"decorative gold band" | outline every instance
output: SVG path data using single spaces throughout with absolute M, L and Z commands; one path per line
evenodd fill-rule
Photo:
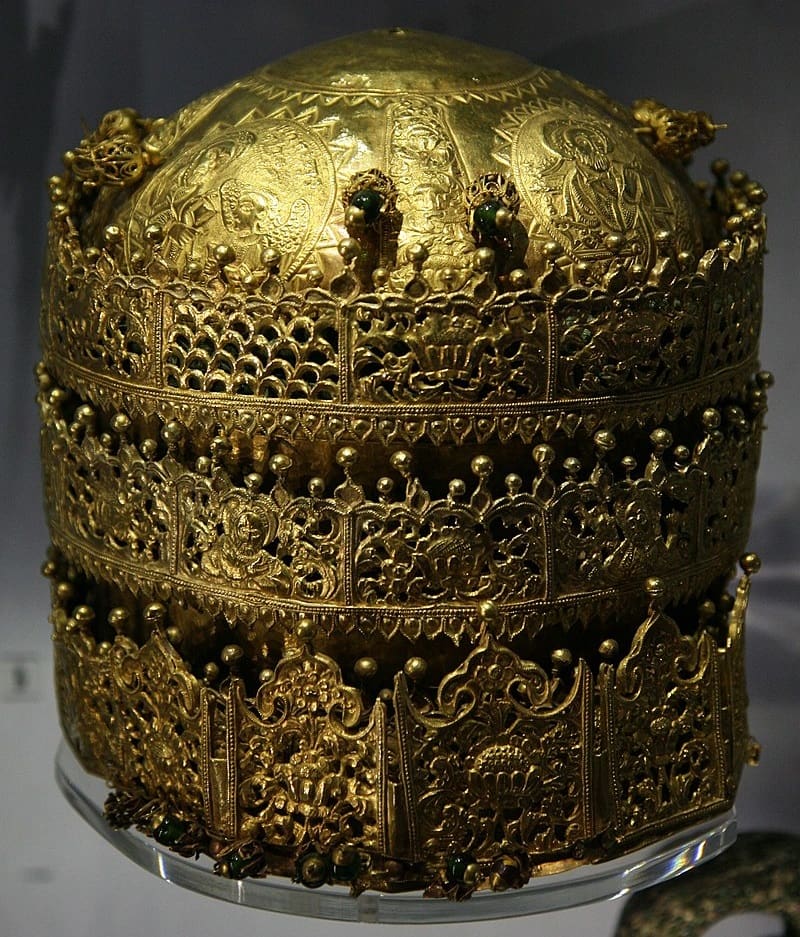
M 502 869 L 519 885 L 531 874 L 608 857 L 730 806 L 747 750 L 742 632 L 751 574 L 758 560 L 750 555 L 728 614 L 685 636 L 660 608 L 661 582 L 648 580 L 651 608 L 625 656 L 617 661 L 616 641 L 605 641 L 595 666 L 564 651 L 554 654 L 552 672 L 521 657 L 489 635 L 490 609 L 484 609 L 484 629 L 460 666 L 431 688 L 413 671 L 397 673 L 393 689 L 371 699 L 363 687 L 346 685 L 336 662 L 313 649 L 313 628 L 303 619 L 288 637 L 275 664 L 251 684 L 238 647 L 221 651 L 230 676 L 200 679 L 171 643 L 162 605 L 146 611 L 154 632 L 141 646 L 120 634 L 110 643 L 96 640 L 93 608 L 75 602 L 80 587 L 65 581 L 56 584 L 54 614 L 58 700 L 65 734 L 87 768 L 103 776 L 122 793 L 110 803 L 112 820 L 149 826 L 177 848 L 206 850 L 225 863 L 227 874 L 291 874 L 301 877 L 304 858 L 316 855 L 335 881 L 336 856 L 344 850 L 359 863 L 352 888 L 399 889 L 427 884 L 431 893 L 475 887 L 505 887 Z M 473 884 L 453 880 L 453 858 L 468 857 L 478 868 Z M 60 561 L 50 563 L 47 571 L 58 578 Z
M 204 449 L 175 422 L 151 426 L 152 436 L 137 439 L 131 420 L 119 412 L 111 421 L 56 386 L 41 373 L 46 494 L 53 540 L 77 567 L 140 594 L 179 597 L 212 615 L 223 612 L 234 620 L 280 628 L 288 612 L 307 613 L 324 632 L 408 637 L 477 636 L 476 602 L 490 597 L 499 605 L 495 637 L 532 634 L 548 623 L 601 620 L 628 608 L 644 612 L 639 584 L 649 575 L 660 575 L 671 603 L 703 594 L 745 549 L 765 401 L 762 383 L 750 382 L 719 409 L 707 408 L 675 420 L 675 435 L 664 426 L 652 429 L 646 453 L 638 431 L 634 440 L 599 429 L 590 440 L 537 445 L 530 456 L 521 452 L 504 480 L 489 455 L 455 452 L 443 478 L 424 449 L 387 451 L 345 446 L 331 451 L 324 477 L 313 474 L 313 455 L 277 445 L 236 453 L 229 437 L 215 436 Z

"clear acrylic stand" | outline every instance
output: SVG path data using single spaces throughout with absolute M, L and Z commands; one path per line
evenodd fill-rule
M 390 894 L 368 892 L 354 898 L 343 887 L 327 886 L 312 890 L 284 879 L 256 879 L 230 880 L 213 874 L 211 861 L 204 856 L 197 860 L 183 858 L 136 831 L 112 830 L 103 817 L 103 805 L 109 790 L 103 780 L 85 772 L 66 743 L 62 740 L 55 759 L 56 779 L 68 801 L 91 826 L 128 858 L 160 878 L 197 892 L 254 908 L 331 920 L 403 924 L 448 923 L 498 919 L 552 911 L 620 897 L 672 878 L 718 855 L 736 840 L 736 821 L 733 811 L 620 858 L 534 879 L 522 889 L 499 893 L 479 892 L 463 902 L 423 898 L 420 893 Z

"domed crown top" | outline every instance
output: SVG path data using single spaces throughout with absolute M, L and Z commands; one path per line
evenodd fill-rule
M 300 287 L 330 279 L 342 268 L 336 245 L 354 233 L 347 211 L 358 188 L 379 189 L 380 202 L 393 210 L 374 259 L 402 285 L 410 269 L 409 246 L 424 245 L 426 278 L 433 288 L 468 278 L 476 246 L 499 247 L 499 274 L 525 267 L 536 278 L 557 255 L 561 269 L 574 279 L 602 281 L 611 266 L 648 271 L 664 248 L 696 260 L 704 250 L 704 213 L 680 165 L 685 149 L 656 148 L 652 109 L 637 115 L 558 72 L 534 66 L 521 57 L 450 38 L 397 29 L 358 34 L 291 55 L 188 105 L 171 118 L 141 128 L 148 169 L 121 196 L 119 188 L 102 191 L 87 219 L 87 230 L 99 235 L 110 222 L 121 231 L 129 264 L 158 230 L 163 240 L 162 254 L 179 276 L 219 255 L 257 270 L 265 250 L 280 258 L 280 274 Z M 109 142 L 97 137 L 78 156 L 92 168 L 92 153 Z
M 334 40 L 301 50 L 255 72 L 266 82 L 275 80 L 330 91 L 362 92 L 367 90 L 392 94 L 407 91 L 422 93 L 463 93 L 469 89 L 486 89 L 492 86 L 507 85 L 538 70 L 521 56 L 458 39 L 421 31 L 395 28 L 370 31 Z

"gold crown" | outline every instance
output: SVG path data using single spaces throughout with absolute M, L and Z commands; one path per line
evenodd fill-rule
M 45 570 L 53 577 L 58 699 L 64 731 L 83 764 L 117 788 L 106 808 L 112 823 L 137 826 L 183 854 L 209 853 L 226 876 L 285 874 L 312 886 L 334 880 L 358 890 L 419 888 L 460 899 L 478 888 L 520 887 L 530 876 L 616 855 L 731 806 L 743 762 L 754 753 L 746 728 L 742 633 L 750 577 L 759 562 L 746 548 L 769 375 L 757 365 L 764 235 L 763 188 L 717 161 L 710 188 L 690 183 L 684 164 L 716 129 L 707 116 L 640 100 L 631 111 L 557 73 L 475 45 L 400 30 L 354 37 L 291 56 L 156 122 L 117 110 L 65 157 L 66 172 L 51 180 L 52 214 L 42 320 L 43 361 L 38 372 L 46 501 L 53 545 Z M 744 574 L 733 598 L 725 584 L 741 555 Z

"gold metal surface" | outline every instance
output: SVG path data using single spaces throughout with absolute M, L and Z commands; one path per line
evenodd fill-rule
M 518 887 L 533 875 L 611 856 L 730 805 L 748 750 L 741 632 L 754 557 L 746 554 L 735 600 L 724 586 L 746 545 L 769 376 L 757 366 L 764 231 L 762 187 L 717 162 L 712 187 L 694 186 L 684 170 L 691 152 L 717 129 L 708 116 L 640 100 L 631 111 L 553 71 L 469 43 L 400 30 L 362 34 L 293 55 L 157 121 L 114 111 L 65 158 L 66 170 L 50 182 L 53 204 L 42 316 L 43 360 L 38 372 L 60 708 L 66 735 L 85 764 L 115 785 L 108 815 L 189 854 L 206 850 L 226 876 L 288 874 L 313 887 L 328 882 L 464 898 L 476 888 Z

